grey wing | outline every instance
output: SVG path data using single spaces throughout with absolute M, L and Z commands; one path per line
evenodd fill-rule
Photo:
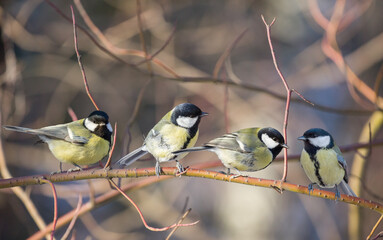
M 344 179 L 347 184 L 348 182 L 348 177 L 347 168 L 347 164 L 345 160 L 342 155 L 337 154 L 337 159 L 339 164 L 341 165 L 345 172 Z
M 39 136 L 43 141 L 46 141 L 50 139 L 58 139 L 70 142 L 72 143 L 83 144 L 87 143 L 89 141 L 85 138 L 80 136 L 76 136 L 73 132 L 68 126 L 68 124 L 60 124 L 58 125 L 45 127 L 40 129 L 33 129 L 15 126 L 4 126 L 4 128 L 8 130 L 26 133 Z
M 80 144 L 86 144 L 88 141 L 88 139 L 84 137 L 75 135 L 71 129 L 68 124 L 59 124 L 61 125 L 50 126 L 35 130 L 36 131 L 38 132 L 38 135 L 45 136 L 49 138 L 61 139 L 62 140 L 73 143 Z
M 205 146 L 231 150 L 236 151 L 242 152 L 246 152 L 246 151 L 243 144 L 238 140 L 238 135 L 235 133 L 230 133 L 226 134 L 221 137 L 214 139 L 209 142 L 205 144 Z

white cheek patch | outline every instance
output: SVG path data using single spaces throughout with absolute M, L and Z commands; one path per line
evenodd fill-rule
M 176 119 L 178 125 L 185 128 L 190 128 L 194 126 L 198 119 L 198 117 L 190 118 L 192 117 L 185 117 L 181 116 L 177 118 L 177 121 Z
M 309 138 L 310 143 L 315 146 L 321 148 L 323 148 L 329 145 L 330 143 L 330 136 L 320 136 L 313 138 Z
M 98 126 L 98 124 L 94 123 L 86 118 L 85 121 L 85 123 L 84 124 L 87 129 L 93 132 L 95 131 L 95 130 Z
M 108 130 L 112 133 L 113 133 L 113 129 L 110 123 L 109 123 L 106 125 Z
M 265 133 L 261 135 L 262 140 L 269 149 L 273 149 L 279 145 L 279 143 L 275 141 L 266 134 Z

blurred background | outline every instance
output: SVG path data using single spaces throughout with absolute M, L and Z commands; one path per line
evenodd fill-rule
M 141 146 L 144 137 L 159 119 L 178 103 L 192 102 L 210 115 L 201 121 L 198 146 L 228 131 L 235 131 L 243 128 L 272 126 L 282 132 L 286 91 L 274 67 L 261 14 L 265 16 L 267 22 L 277 19 L 272 28 L 272 40 L 280 68 L 291 88 L 295 89 L 317 105 L 313 107 L 300 100 L 294 100 L 290 107 L 288 131 L 289 155 L 300 154 L 303 145 L 295 139 L 309 128 L 318 127 L 328 130 L 340 146 L 357 143 L 377 104 L 355 90 L 334 62 L 324 54 L 322 40 L 326 33 L 318 23 L 318 10 L 329 20 L 338 2 L 334 1 L 289 1 L 128 1 L 116 0 L 83 1 L 82 6 L 93 22 L 93 27 L 84 22 L 78 7 L 74 6 L 77 23 L 86 29 L 95 40 L 118 58 L 106 54 L 82 31 L 78 29 L 78 42 L 91 93 L 101 109 L 109 114 L 112 124 L 118 121 L 117 142 L 112 160 L 116 161 L 126 152 Z M 343 203 L 287 192 L 279 195 L 275 190 L 196 178 L 181 177 L 159 182 L 128 193 L 139 206 L 150 225 L 160 227 L 173 224 L 183 213 L 185 205 L 193 209 L 184 222 L 200 221 L 196 226 L 177 229 L 171 239 L 333 239 L 366 238 L 379 217 L 375 212 L 361 208 L 360 236 L 349 236 L 348 223 L 349 206 Z M 86 117 L 94 108 L 86 93 L 74 49 L 72 23 L 68 21 L 46 1 L 39 0 L 17 1 L 1 1 L 0 79 L 1 83 L 1 125 L 13 125 L 37 128 L 71 121 L 67 108 L 72 108 L 79 118 Z M 383 93 L 381 86 L 383 55 L 383 1 L 346 1 L 342 19 L 336 39 L 346 62 L 358 77 L 377 94 Z M 74 227 L 76 239 L 165 239 L 169 232 L 150 232 L 144 228 L 137 213 L 124 198 L 119 197 L 80 216 Z M 58 163 L 45 144 L 35 144 L 37 139 L 30 135 L 8 132 L 1 129 L 6 164 L 13 177 L 53 172 L 58 170 Z M 22 203 L 9 188 L 0 191 L 0 239 L 24 239 L 39 230 Z M 106 180 L 93 180 L 55 184 L 59 200 L 59 217 L 75 208 L 81 193 L 84 203 L 89 201 L 90 189 L 98 196 L 112 190 Z M 376 196 L 364 190 L 361 197 L 382 202 L 378 197 L 383 196 L 381 148 L 376 146 L 368 157 L 362 181 Z M 47 185 L 24 187 L 46 223 L 53 220 L 53 200 L 51 188 Z M 287 181 L 304 185 L 310 184 L 297 159 L 290 159 Z M 281 179 L 283 171 L 282 161 L 276 161 L 266 169 L 248 175 L 270 179 Z M 189 154 L 181 163 L 185 166 L 218 160 L 215 154 L 202 152 Z M 58 10 L 70 18 L 70 1 L 55 1 Z M 216 66 L 218 59 L 231 48 L 231 52 L 218 73 Z M 357 153 L 352 151 L 344 154 L 350 171 Z M 154 159 L 136 162 L 133 167 L 153 167 Z M 142 62 L 145 58 L 143 46 L 150 55 L 158 52 L 153 61 Z M 378 124 L 373 139 L 382 139 L 383 135 Z M 68 226 L 56 230 L 55 236 L 60 239 Z M 122 186 L 144 179 L 122 179 Z M 141 13 L 142 35 L 137 16 L 137 2 Z M 254 86 L 278 95 L 269 94 L 249 87 Z M 227 81 L 233 82 L 237 86 L 222 84 Z M 358 178 L 351 175 L 352 180 L 359 182 Z M 226 170 L 221 166 L 215 170 Z M 65 164 L 65 169 L 73 167 Z M 175 166 L 171 163 L 162 166 Z

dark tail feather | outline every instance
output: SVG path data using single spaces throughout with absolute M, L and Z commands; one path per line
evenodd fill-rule
M 182 149 L 177 151 L 171 152 L 176 155 L 187 152 L 201 151 L 210 149 L 211 148 L 213 147 L 205 146 L 201 146 L 203 147 L 195 147 L 184 149 Z
M 345 194 L 350 195 L 354 197 L 358 197 L 357 196 L 353 191 L 349 185 L 343 180 L 342 181 L 340 184 L 341 187 L 344 193 L 347 193 Z
M 135 162 L 136 161 L 140 158 L 148 153 L 146 150 L 143 150 L 143 146 L 131 152 L 117 161 L 117 164 L 128 166 Z

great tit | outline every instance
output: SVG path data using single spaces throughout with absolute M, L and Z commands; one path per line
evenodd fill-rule
M 233 133 L 229 133 L 214 139 L 200 147 L 196 147 L 180 150 L 172 153 L 177 154 L 187 152 L 207 150 L 216 153 L 218 157 L 226 168 L 228 168 L 228 174 L 230 174 L 230 169 L 232 168 L 238 170 L 239 176 L 243 175 L 239 171 L 257 171 L 266 168 L 275 158 L 283 148 L 288 148 L 281 133 L 275 129 L 270 127 L 264 128 L 246 128 Z
M 155 171 L 158 177 L 161 171 L 160 162 L 175 161 L 179 172 L 184 172 L 184 169 L 178 160 L 182 159 L 187 154 L 175 155 L 172 152 L 194 146 L 197 140 L 199 131 L 198 128 L 201 117 L 208 115 L 195 105 L 190 103 L 184 103 L 179 105 L 178 105 L 165 115 L 150 131 L 144 141 L 143 146 L 133 151 L 122 158 L 117 162 L 118 164 L 128 166 L 146 154 L 151 153 L 156 160 Z
M 303 168 L 306 174 L 312 183 L 308 185 L 309 192 L 313 190 L 313 184 L 317 184 L 321 187 L 326 188 L 333 188 L 335 185 L 336 193 L 336 198 L 340 198 L 340 193 L 337 187 L 339 183 L 344 192 L 349 195 L 356 196 L 348 184 L 347 165 L 338 146 L 336 146 L 332 136 L 325 130 L 318 128 L 313 128 L 306 131 L 303 136 L 299 137 L 298 140 L 304 141 L 304 148 L 302 151 L 300 161 Z
M 32 129 L 14 126 L 4 126 L 4 128 L 8 130 L 26 133 L 36 135 L 44 142 L 47 143 L 50 150 L 53 154 L 60 162 L 60 171 L 62 171 L 62 162 L 70 163 L 81 169 L 80 165 L 86 165 L 95 163 L 101 160 L 108 154 L 111 144 L 111 138 L 113 131 L 107 114 L 102 111 L 94 111 L 86 118 L 68 123 L 45 127 L 38 129 Z

